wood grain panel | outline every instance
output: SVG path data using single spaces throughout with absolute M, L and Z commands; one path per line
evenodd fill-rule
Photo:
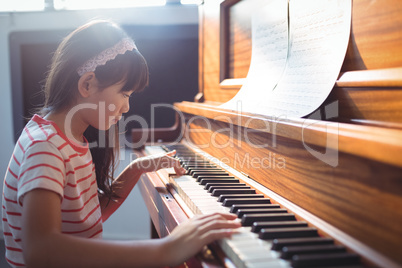
M 348 50 L 342 70 L 342 71 L 367 70 L 397 67 L 402 67 L 402 53 L 401 49 L 402 45 L 402 2 L 398 0 L 353 0 L 351 38 L 350 38 Z
M 203 57 L 199 61 L 204 63 L 200 70 L 203 74 L 203 88 L 201 90 L 206 101 L 213 101 L 222 102 L 230 99 L 237 93 L 237 89 L 221 90 L 220 85 L 220 34 L 219 36 L 220 28 L 220 1 L 205 1 L 202 8 L 203 14 L 203 21 L 200 26 L 204 34 L 202 46 L 202 53 Z
M 401 88 L 389 88 L 380 90 L 377 88 L 339 88 L 333 90 L 323 106 L 324 108 L 327 103 L 332 103 L 336 100 L 339 104 L 338 109 L 339 112 L 338 119 L 342 121 L 352 121 L 355 119 L 379 121 L 378 124 L 388 122 L 402 124 L 402 92 Z
M 143 175 L 142 179 L 138 183 L 143 199 L 145 203 L 150 214 L 151 218 L 159 237 L 164 237 L 170 234 L 171 231 L 178 225 L 188 219 L 186 215 L 175 201 L 162 182 L 156 173 L 148 173 L 147 175 Z
M 250 1 L 241 1 L 230 8 L 229 33 L 229 59 L 228 57 L 229 65 L 229 72 L 228 77 L 225 77 L 225 79 L 229 78 L 243 78 L 247 76 L 248 70 L 250 65 L 251 55 L 251 23 L 250 16 L 254 8 L 250 5 Z

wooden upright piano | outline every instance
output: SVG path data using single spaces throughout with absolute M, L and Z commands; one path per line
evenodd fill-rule
M 138 147 L 143 155 L 175 148 L 190 172 L 192 164 L 205 183 L 198 188 L 211 188 L 217 199 L 219 195 L 244 194 L 249 197 L 248 188 L 266 200 L 251 209 L 240 203 L 233 211 L 242 211 L 242 220 L 249 233 L 238 239 L 216 242 L 185 265 L 193 267 L 402 267 L 402 2 L 398 0 L 353 0 L 351 31 L 347 52 L 338 78 L 328 98 L 318 110 L 324 109 L 327 104 L 337 102 L 338 115 L 329 119 L 290 118 L 278 121 L 268 116 L 222 109 L 219 105 L 231 99 L 238 91 L 247 75 L 251 56 L 251 40 L 250 9 L 264 2 L 263 0 L 206 0 L 199 6 L 199 92 L 194 98 L 194 102 L 175 103 L 178 116 L 177 125 L 168 129 L 132 130 L 133 141 L 144 140 Z M 190 192 L 180 188 L 190 180 L 198 180 L 189 174 L 183 181 L 175 181 L 175 176 L 168 169 L 144 175 L 139 186 L 158 236 L 162 237 L 168 234 L 179 224 L 196 213 L 203 213 L 203 206 L 195 204 Z M 316 157 L 308 147 L 323 155 L 330 150 L 336 150 L 337 164 L 330 165 Z M 337 144 L 327 144 L 328 135 L 336 135 Z M 219 187 L 217 178 L 230 180 L 227 185 Z M 236 197 L 229 199 L 227 209 L 231 209 L 230 204 Z M 205 174 L 206 169 L 212 167 L 211 174 Z M 255 244 L 261 244 L 262 249 L 255 249 Z M 232 179 L 240 181 L 236 187 Z M 223 208 L 223 202 L 215 205 Z M 254 216 L 262 216 L 253 222 Z M 219 173 L 227 173 L 225 178 Z M 236 191 L 227 192 L 228 188 Z

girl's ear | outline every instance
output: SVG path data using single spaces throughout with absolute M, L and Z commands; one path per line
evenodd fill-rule
M 94 72 L 87 72 L 81 76 L 78 82 L 78 90 L 81 96 L 85 98 L 89 97 L 91 94 L 97 91 L 97 80 L 95 76 Z

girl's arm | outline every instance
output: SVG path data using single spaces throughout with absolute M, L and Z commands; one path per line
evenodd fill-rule
M 181 175 L 185 173 L 185 170 L 181 167 L 180 163 L 177 159 L 173 158 L 175 151 L 172 151 L 165 154 L 157 155 L 153 155 L 139 158 L 130 163 L 122 172 L 116 179 L 113 184 L 115 185 L 114 190 L 115 195 L 119 197 L 113 200 L 109 200 L 109 198 L 104 196 L 100 196 L 100 202 L 102 210 L 102 220 L 105 221 L 117 210 L 127 197 L 140 178 L 142 174 L 158 170 L 162 168 L 167 168 L 174 167 L 176 174 Z
M 106 267 L 159 267 L 169 265 L 177 265 L 197 253 L 204 245 L 221 238 L 230 236 L 233 228 L 239 227 L 239 223 L 234 222 L 236 215 L 222 214 L 217 214 L 195 218 L 178 227 L 169 237 L 145 241 L 109 241 L 76 237 L 61 233 L 61 217 L 60 198 L 58 194 L 44 189 L 36 189 L 29 192 L 24 196 L 23 203 L 22 230 L 22 242 L 24 259 L 28 267 L 38 267 L 42 268 L 49 267 L 95 267 L 99 268 Z

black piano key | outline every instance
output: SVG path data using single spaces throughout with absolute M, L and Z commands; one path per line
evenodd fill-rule
M 286 259 L 291 259 L 294 255 L 307 254 L 312 254 L 333 253 L 337 253 L 346 252 L 346 248 L 344 246 L 336 245 L 314 245 L 310 246 L 291 246 L 282 248 L 281 254 L 281 258 Z
M 212 176 L 200 176 L 195 180 L 198 182 L 200 182 L 205 179 L 212 179 L 216 180 L 223 179 L 228 179 L 237 180 L 238 183 L 239 181 L 239 180 L 232 176 L 224 175 L 216 175 Z M 234 181 L 233 183 L 235 183 Z
M 189 162 L 182 159 L 179 159 L 180 163 L 183 167 L 187 169 L 191 167 L 197 167 L 206 165 L 209 163 L 204 162 L 200 162 L 194 163 L 196 162 Z
M 182 144 L 165 144 L 161 145 L 161 147 L 169 151 L 170 150 L 172 150 L 177 149 L 175 150 L 182 149 L 189 149 L 186 145 Z
M 349 265 L 356 265 L 360 263 L 360 259 L 358 255 L 353 253 L 327 253 L 325 254 L 307 254 L 293 255 L 291 263 L 292 263 L 292 267 L 296 268 L 307 267 L 333 267 Z
M 281 207 L 277 204 L 235 204 L 231 207 L 230 212 L 233 213 L 238 213 L 236 212 L 240 209 L 254 209 L 271 208 L 279 208 Z
M 224 187 L 231 186 L 235 186 L 233 187 L 240 186 L 246 186 L 246 184 L 244 183 L 207 183 L 204 188 L 205 190 L 209 190 L 211 187 L 218 186 L 226 186 Z
M 208 161 L 204 158 L 196 154 L 180 154 L 179 152 L 179 159 L 180 157 L 183 161 L 190 162 L 206 162 L 211 163 Z
M 220 195 L 218 199 L 218 202 L 222 202 L 223 203 L 228 199 L 263 199 L 264 197 L 264 195 L 260 194 L 226 194 L 224 195 Z
M 191 158 L 189 157 L 196 158 L 196 157 L 200 158 L 200 156 L 193 152 L 189 150 L 187 151 L 180 150 L 176 150 L 176 155 L 182 157 Z
M 222 169 L 216 166 L 210 166 L 206 165 L 194 166 L 182 165 L 187 171 L 195 173 L 196 171 L 200 172 L 201 171 L 223 171 Z
M 207 192 L 212 193 L 214 190 L 219 189 L 251 189 L 251 187 L 246 185 L 232 185 L 228 186 L 222 185 L 217 185 L 210 187 L 207 191 Z
M 213 171 L 207 170 L 203 170 L 195 172 L 194 171 L 192 176 L 195 178 L 204 177 L 214 177 L 214 176 L 218 177 L 227 176 L 231 176 L 225 170 L 221 169 L 222 170 L 211 170 Z
M 202 164 L 208 165 L 212 164 L 210 162 L 200 158 L 200 157 L 181 157 L 179 158 L 181 163 L 187 165 L 192 166 L 196 166 Z
M 322 267 L 321 268 L 325 267 L 326 268 L 367 268 L 367 266 L 366 265 L 362 265 L 360 261 L 359 264 L 343 265 L 340 266 L 338 265 L 321 266 L 320 266 L 315 268 L 319 268 Z
M 201 171 L 197 172 L 194 172 L 192 176 L 192 177 L 197 178 L 201 176 L 208 176 L 225 175 L 229 176 L 229 173 L 228 173 L 224 171 Z
M 218 169 L 223 170 L 215 165 L 213 165 L 205 163 L 199 163 L 201 164 L 191 165 L 185 164 L 182 166 L 188 170 L 194 171 L 195 170 L 203 170 L 214 169 Z
M 196 156 L 180 156 L 179 158 L 183 163 L 192 165 L 193 164 L 205 163 L 206 164 L 214 164 L 210 162 L 199 156 L 195 155 Z
M 206 161 L 196 161 L 192 162 L 183 162 L 183 166 L 185 166 L 189 168 L 203 168 L 214 167 L 218 167 L 216 165 Z
M 188 158 L 192 157 L 193 158 L 201 158 L 200 155 L 199 155 L 195 153 L 190 150 L 185 151 L 183 150 L 177 150 L 176 148 L 176 155 L 181 156 L 179 157 L 184 157 Z
M 230 207 L 235 204 L 268 204 L 270 203 L 270 199 L 268 198 L 228 198 L 223 201 L 223 206 L 228 207 Z
M 187 173 L 192 176 L 194 175 L 194 173 L 198 172 L 202 172 L 207 171 L 207 172 L 211 171 L 212 172 L 223 171 L 222 169 L 216 168 L 209 168 L 201 169 L 203 168 L 199 168 L 195 169 L 189 169 Z
M 286 209 L 278 208 L 264 208 L 260 209 L 239 209 L 236 214 L 237 214 L 238 218 L 240 218 L 244 216 L 242 215 L 248 214 L 265 213 L 287 213 L 287 211 Z
M 163 148 L 168 151 L 175 150 L 178 152 L 187 153 L 195 153 L 187 147 L 187 146 L 179 144 L 175 145 L 162 145 Z
M 186 170 L 186 172 L 187 170 L 186 175 L 188 175 L 192 176 L 193 171 L 183 166 Z
M 213 178 L 215 179 L 209 178 L 210 179 L 205 178 L 203 179 L 200 180 L 202 181 L 198 182 L 202 185 L 206 185 L 208 183 L 238 183 L 239 181 L 238 179 L 224 178 Z
M 301 221 L 280 221 L 276 222 L 254 222 L 252 228 L 252 232 L 257 233 L 259 233 L 260 230 L 264 228 L 282 228 L 301 227 L 306 227 L 308 226 L 307 222 Z
M 161 146 L 165 148 L 169 151 L 170 150 L 174 150 L 184 152 L 189 152 L 193 153 L 193 152 L 190 148 L 183 144 L 175 144 L 173 145 L 163 145 Z
M 317 237 L 313 237 L 309 238 L 292 238 L 274 239 L 272 243 L 272 250 L 280 250 L 284 247 L 287 246 L 291 246 L 312 245 L 319 245 L 332 244 L 334 243 L 333 239 L 329 238 Z
M 175 157 L 180 161 L 181 164 L 196 163 L 201 162 L 205 162 L 205 160 L 195 157 L 178 156 Z
M 207 165 L 211 164 L 207 161 L 203 160 L 199 158 L 185 158 L 181 157 L 179 158 L 180 164 L 184 165 L 182 166 L 194 167 L 203 165 Z
M 207 166 L 211 166 L 211 164 L 209 162 L 201 160 L 194 161 L 190 161 L 183 159 L 181 159 L 180 162 L 181 163 L 183 167 L 187 168 L 194 167 L 192 168 L 196 167 Z
M 203 157 L 197 154 L 190 154 L 192 153 L 186 154 L 180 154 L 179 152 L 179 158 L 183 159 L 184 161 L 191 162 L 203 162 L 212 163 Z
M 252 226 L 254 222 L 263 221 L 289 221 L 296 220 L 294 214 L 288 213 L 274 213 L 272 214 L 267 213 L 263 214 L 247 214 L 242 217 L 241 222 L 243 226 Z
M 219 171 L 223 171 L 223 170 L 217 167 L 194 167 L 190 168 L 185 166 L 182 166 L 188 171 L 186 172 L 192 176 L 192 175 L 197 172 L 208 171 L 213 171 L 211 172 Z
M 316 228 L 310 227 L 294 227 L 290 228 L 274 228 L 270 229 L 266 228 L 261 229 L 259 233 L 259 238 L 262 239 L 269 240 L 277 238 L 288 238 L 309 237 L 318 237 L 318 233 Z
M 212 192 L 212 196 L 216 196 L 217 197 L 221 195 L 236 194 L 254 194 L 257 192 L 253 189 L 216 189 Z

